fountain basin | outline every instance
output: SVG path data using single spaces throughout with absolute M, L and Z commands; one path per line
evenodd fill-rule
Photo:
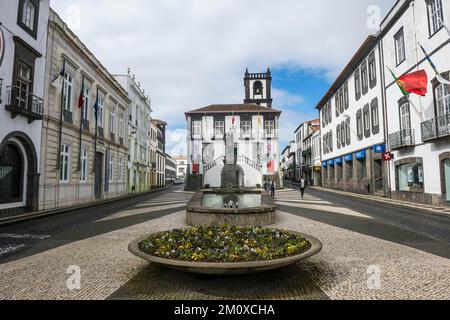
M 265 192 L 250 190 L 233 190 L 228 191 L 220 190 L 203 190 L 194 195 L 186 207 L 186 221 L 189 226 L 218 226 L 222 225 L 237 226 L 267 226 L 275 223 L 276 215 L 276 206 L 273 200 L 269 194 Z M 239 208 L 223 208 L 223 204 L 228 202 L 230 197 L 239 203 Z
M 256 273 L 277 269 L 291 265 L 316 255 L 322 250 L 322 245 L 321 241 L 311 236 L 292 231 L 288 232 L 295 235 L 300 235 L 305 239 L 310 242 L 311 246 L 309 250 L 298 255 L 276 260 L 251 262 L 227 263 L 212 263 L 192 262 L 182 261 L 170 259 L 166 259 L 149 255 L 143 252 L 139 248 L 139 244 L 150 237 L 152 235 L 139 238 L 131 243 L 128 248 L 131 253 L 138 257 L 155 264 L 172 269 L 185 272 L 206 275 L 240 275 Z

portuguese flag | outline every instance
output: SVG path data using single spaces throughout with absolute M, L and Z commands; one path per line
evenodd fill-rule
M 421 70 L 408 74 L 404 75 L 399 78 L 398 79 L 391 69 L 390 71 L 391 73 L 404 96 L 408 96 L 411 93 L 413 93 L 424 97 L 427 93 L 428 77 L 425 71 Z

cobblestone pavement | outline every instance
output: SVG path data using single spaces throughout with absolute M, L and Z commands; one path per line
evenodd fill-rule
M 280 191 L 277 196 L 278 214 L 277 227 L 304 232 L 316 236 L 324 242 L 324 248 L 321 254 L 304 262 L 280 270 L 243 277 L 212 277 L 191 275 L 157 267 L 128 254 L 127 245 L 132 239 L 148 233 L 184 226 L 184 206 L 192 195 L 175 188 L 170 191 L 107 205 L 90 210 L 81 210 L 68 214 L 0 229 L 0 299 L 375 299 L 450 299 L 450 252 L 449 247 L 450 219 L 416 212 L 404 212 L 397 208 L 384 207 L 332 195 L 319 191 L 309 191 L 304 201 L 300 200 L 298 192 L 291 190 Z M 81 290 L 70 291 L 67 287 L 68 269 L 72 264 L 81 268 Z M 374 274 L 380 270 L 379 288 Z

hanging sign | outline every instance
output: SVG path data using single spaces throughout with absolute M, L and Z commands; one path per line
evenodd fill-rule
M 3 30 L 0 26 L 0 67 L 2 64 L 5 52 L 5 39 L 3 31 Z
M 387 153 L 383 153 L 382 159 L 384 160 L 382 161 L 392 161 L 394 158 L 392 153 L 390 152 L 385 152 Z
M 353 160 L 353 156 L 351 153 L 350 155 L 346 155 L 344 158 L 344 161 L 347 162 L 352 162 Z
M 355 158 L 358 160 L 362 160 L 366 158 L 366 152 L 367 151 L 363 150 L 362 151 L 355 153 Z
M 386 145 L 382 144 L 384 145 L 375 145 L 373 148 L 373 152 L 376 153 L 381 153 L 381 154 L 386 152 Z

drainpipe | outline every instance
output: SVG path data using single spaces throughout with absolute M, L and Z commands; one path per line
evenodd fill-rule
M 387 115 L 388 105 L 387 107 L 386 87 L 385 78 L 384 59 L 384 55 L 383 38 L 381 33 L 379 33 L 378 47 L 380 64 L 381 84 L 382 106 L 384 129 L 384 137 L 385 143 L 387 147 L 387 151 L 390 151 L 389 140 L 389 136 Z M 385 197 L 390 198 L 391 196 L 391 163 L 385 160 L 383 164 L 384 176 L 387 179 L 383 179 L 383 185 L 384 193 Z

